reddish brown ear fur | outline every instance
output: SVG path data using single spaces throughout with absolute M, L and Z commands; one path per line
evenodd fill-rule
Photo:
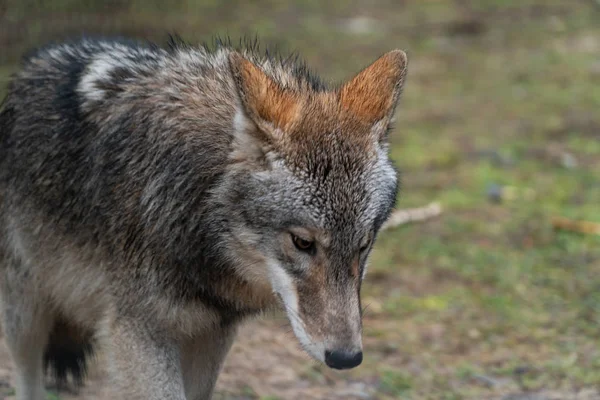
M 300 106 L 298 96 L 290 90 L 284 89 L 258 67 L 240 54 L 235 52 L 230 54 L 230 65 L 244 106 L 251 119 L 260 126 L 265 122 L 273 124 L 275 127 L 284 129 L 290 126 L 294 121 L 298 115 Z
M 386 117 L 390 117 L 394 110 L 407 70 L 407 56 L 402 50 L 393 50 L 382 56 L 347 83 L 342 86 L 340 93 L 340 101 L 343 107 L 367 122 L 374 123 Z

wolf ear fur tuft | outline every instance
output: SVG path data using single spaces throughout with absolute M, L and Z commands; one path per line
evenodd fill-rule
M 385 119 L 391 119 L 403 86 L 407 70 L 407 56 L 403 50 L 394 50 L 385 54 L 359 73 L 352 79 L 342 86 L 339 94 L 342 107 L 354 114 L 366 122 L 374 124 Z
M 239 53 L 233 51 L 229 56 L 230 67 L 235 81 L 242 104 L 246 113 L 259 127 L 264 128 L 264 125 L 268 125 L 272 128 L 284 130 L 292 125 L 298 116 L 300 108 L 299 96 L 291 90 L 284 88 L 269 76 L 259 67 Z

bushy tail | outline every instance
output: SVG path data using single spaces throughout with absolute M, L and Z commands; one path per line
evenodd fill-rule
M 86 362 L 93 354 L 93 336 L 91 332 L 82 329 L 63 318 L 58 318 L 55 322 L 44 355 L 44 364 L 46 372 L 51 375 L 57 388 L 64 388 L 68 386 L 69 380 L 76 386 L 82 386 L 87 370 L 87 366 Z

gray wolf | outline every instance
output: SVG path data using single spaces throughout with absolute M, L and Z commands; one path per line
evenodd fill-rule
M 121 39 L 85 39 L 42 47 L 27 57 L 12 79 L 0 113 L 0 288 L 3 331 L 17 370 L 18 400 L 43 400 L 46 367 L 60 379 L 82 380 L 86 358 L 97 347 L 107 356 L 117 399 L 210 399 L 219 370 L 242 320 L 279 305 L 285 309 L 296 337 L 309 355 L 335 369 L 353 368 L 362 362 L 361 286 L 369 254 L 379 230 L 393 208 L 398 188 L 397 172 L 388 158 L 388 134 L 407 69 L 406 54 L 399 50 L 390 51 L 343 84 L 325 84 L 298 59 L 260 52 L 255 45 L 190 46 L 177 39 L 164 47 Z

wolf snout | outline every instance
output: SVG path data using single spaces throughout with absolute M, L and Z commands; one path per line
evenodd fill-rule
M 362 351 L 354 352 L 350 352 L 343 350 L 335 350 L 331 351 L 327 350 L 325 353 L 325 364 L 331 368 L 338 369 L 348 369 L 356 367 L 361 364 L 363 359 L 363 355 Z

